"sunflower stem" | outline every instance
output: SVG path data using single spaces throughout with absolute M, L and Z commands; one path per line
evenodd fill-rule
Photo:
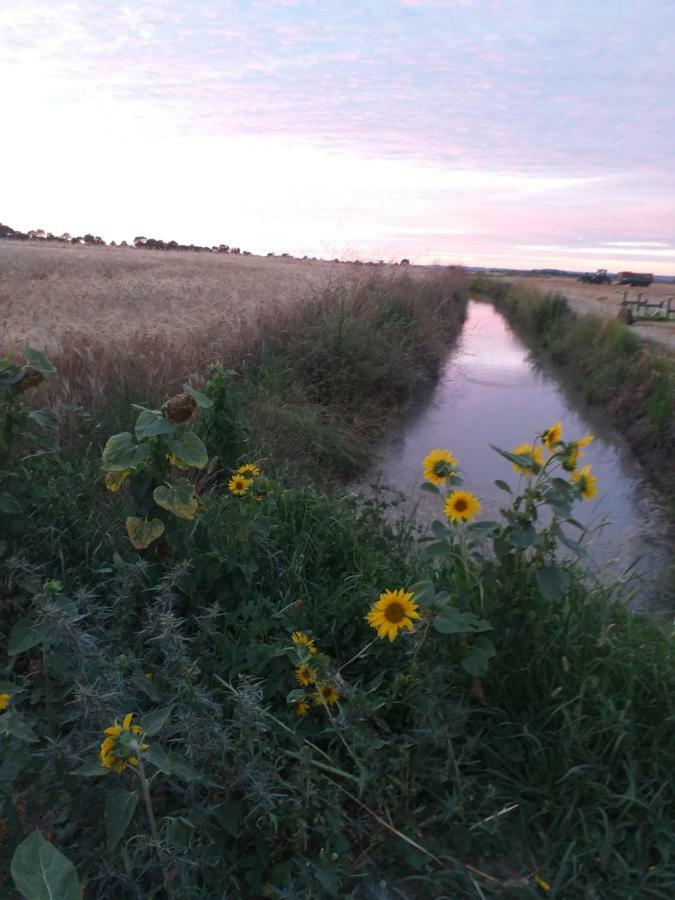
M 352 663 L 362 656 L 369 648 L 375 644 L 378 639 L 377 637 L 370 642 L 366 645 L 354 656 L 344 664 L 337 670 L 336 674 L 339 674 Z

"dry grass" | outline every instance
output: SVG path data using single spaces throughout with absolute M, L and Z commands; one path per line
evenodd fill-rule
M 636 288 L 620 285 L 600 285 L 580 283 L 573 278 L 536 276 L 529 276 L 507 280 L 546 292 L 558 291 L 567 297 L 573 309 L 581 313 L 591 313 L 613 318 L 617 316 L 624 293 L 628 291 L 630 299 L 635 299 L 639 292 L 652 303 L 658 303 L 671 297 L 675 307 L 675 284 L 670 283 L 656 282 L 646 288 Z M 648 338 L 675 350 L 675 318 L 671 317 L 669 322 L 639 322 L 632 326 L 639 336 Z
M 235 331 L 273 310 L 281 310 L 342 280 L 361 277 L 365 267 L 346 264 L 196 253 L 164 252 L 105 247 L 77 247 L 0 241 L 0 343 L 20 348 L 27 344 L 54 351 L 71 331 L 105 340 L 121 342 L 140 335 L 164 336 L 170 343 L 187 330 L 206 327 L 222 332 Z

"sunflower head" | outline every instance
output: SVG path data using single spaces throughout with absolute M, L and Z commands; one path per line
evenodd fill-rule
M 543 432 L 541 436 L 543 444 L 550 450 L 557 444 L 562 441 L 563 431 L 562 423 L 558 421 Z
M 228 490 L 233 494 L 239 496 L 245 495 L 252 483 L 252 479 L 251 479 L 239 474 L 235 474 L 230 479 L 228 483 Z
M 300 648 L 306 649 L 309 653 L 313 654 L 317 652 L 314 639 L 311 638 L 303 632 L 299 631 L 294 631 L 291 635 L 292 643 Z
M 410 632 L 414 631 L 413 619 L 420 619 L 420 613 L 412 592 L 408 592 L 401 588 L 395 591 L 388 590 L 382 593 L 367 615 L 366 620 L 371 627 L 375 629 L 379 638 L 388 638 L 392 643 L 400 630 L 405 628 Z
M 308 686 L 315 683 L 317 674 L 316 670 L 308 665 L 304 664 L 297 667 L 294 674 L 297 681 L 301 686 Z
M 114 724 L 104 730 L 105 737 L 100 747 L 99 759 L 102 766 L 106 768 L 110 768 L 117 772 L 122 772 L 127 765 L 138 766 L 141 751 L 148 749 L 149 745 L 142 742 L 142 730 L 140 726 L 132 723 L 134 713 L 129 713 L 124 716 L 121 726 L 116 719 Z
M 186 393 L 179 393 L 166 402 L 166 415 L 169 420 L 175 424 L 180 424 L 188 421 L 196 415 L 197 411 L 197 403 L 191 396 Z
M 0 693 L 0 711 L 4 710 L 8 707 L 10 699 L 10 693 Z
M 14 386 L 14 393 L 22 393 L 38 386 L 45 380 L 44 374 L 37 369 L 32 367 L 26 367 L 23 374 L 18 382 Z
M 532 464 L 522 466 L 516 463 L 512 463 L 514 470 L 520 474 L 527 474 L 536 473 L 543 466 L 544 462 L 543 453 L 541 448 L 527 443 L 523 443 L 512 449 L 512 453 L 519 456 L 529 456 Z
M 257 464 L 253 463 L 248 463 L 241 466 L 236 470 L 236 474 L 243 475 L 247 478 L 251 478 L 256 477 L 261 475 L 261 469 Z
M 468 491 L 456 490 L 449 495 L 446 500 L 444 506 L 444 511 L 449 520 L 455 522 L 466 521 L 464 522 L 472 521 L 480 511 L 481 507 L 480 502 L 476 496 Z
M 457 465 L 457 459 L 446 449 L 432 449 L 423 461 L 423 470 L 424 478 L 435 485 L 440 486 L 449 481 L 455 472 Z
M 578 485 L 581 495 L 585 499 L 591 499 L 597 495 L 597 478 L 591 474 L 591 465 L 586 465 L 579 470 L 572 473 L 572 481 Z
M 333 705 L 338 702 L 340 696 L 335 686 L 328 682 L 321 682 L 318 686 L 314 694 L 314 701 L 317 706 L 328 706 Z
M 295 710 L 295 714 L 300 717 L 303 717 L 307 715 L 310 709 L 310 705 L 308 701 L 303 698 L 296 703 L 294 708 Z

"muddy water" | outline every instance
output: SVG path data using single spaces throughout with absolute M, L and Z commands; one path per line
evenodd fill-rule
M 432 395 L 419 402 L 381 450 L 377 463 L 365 483 L 380 482 L 402 491 L 423 525 L 440 514 L 440 499 L 421 490 L 421 461 L 431 448 L 449 448 L 458 459 L 463 475 L 465 488 L 477 494 L 483 503 L 481 518 L 496 519 L 507 495 L 493 484 L 498 477 L 513 485 L 517 478 L 509 463 L 489 448 L 491 443 L 509 450 L 520 443 L 531 441 L 537 433 L 560 419 L 567 438 L 580 437 L 591 431 L 596 439 L 585 451 L 584 462 L 592 465 L 600 490 L 595 499 L 577 503 L 573 514 L 590 532 L 584 540 L 590 555 L 587 567 L 604 579 L 638 573 L 641 577 L 636 605 L 649 605 L 661 609 L 675 606 L 667 571 L 673 560 L 673 532 L 668 522 L 664 506 L 618 434 L 602 422 L 598 412 L 589 410 L 549 372 L 536 365 L 524 344 L 516 337 L 501 314 L 488 303 L 470 302 L 465 326 L 456 349 L 450 355 Z M 576 539 L 579 533 L 572 527 L 567 530 Z

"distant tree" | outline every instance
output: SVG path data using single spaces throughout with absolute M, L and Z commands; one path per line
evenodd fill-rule
M 247 256 L 251 256 L 252 254 L 252 252 L 247 250 L 244 250 L 242 254 L 242 255 Z
M 122 240 L 120 244 L 121 247 L 128 247 L 128 242 L 127 244 L 126 240 Z
M 275 254 L 273 252 L 269 252 L 265 255 L 269 258 L 274 257 Z
M 136 248 L 143 248 L 147 242 L 147 238 L 143 236 L 138 236 L 134 238 L 133 243 Z
M 58 238 L 62 241 L 67 242 L 71 242 L 71 236 L 69 233 L 65 232 Z
M 409 259 L 405 258 L 404 258 L 400 260 L 400 265 L 402 266 L 406 266 L 410 265 L 410 263 Z
M 235 254 L 239 254 L 241 253 L 240 248 L 236 247 L 232 248 L 231 247 L 230 253 Z

